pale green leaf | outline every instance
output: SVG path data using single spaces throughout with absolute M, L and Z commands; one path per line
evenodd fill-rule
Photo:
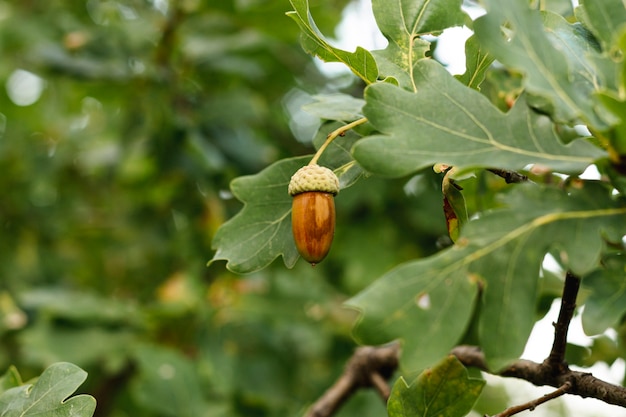
M 366 104 L 363 111 L 370 122 L 382 135 L 371 136 L 358 141 L 353 150 L 354 157 L 367 171 L 388 176 L 402 176 L 436 163 L 443 163 L 460 167 L 488 167 L 506 169 L 520 169 L 529 164 L 541 164 L 561 172 L 581 171 L 596 159 L 605 153 L 583 141 L 576 141 L 566 146 L 561 143 L 549 119 L 532 111 L 521 98 L 507 114 L 502 113 L 481 94 L 461 84 L 440 65 L 433 60 L 421 60 L 416 67 L 418 93 L 414 94 L 386 83 L 382 83 L 368 87 L 365 94 Z
M 68 399 L 86 379 L 87 373 L 75 365 L 68 363 L 56 363 L 45 370 L 34 384 L 23 385 L 9 389 L 0 396 L 0 414 L 4 417 L 38 417 L 42 416 L 51 417 L 89 417 L 93 415 L 96 405 L 96 400 L 88 395 L 77 395 Z
M 363 312 L 354 333 L 365 343 L 381 343 L 395 339 L 403 340 L 403 365 L 410 370 L 422 369 L 439 356 L 443 355 L 459 342 L 470 319 L 477 281 L 484 285 L 480 321 L 480 344 L 492 369 L 497 370 L 521 354 L 535 321 L 533 313 L 537 301 L 539 270 L 545 254 L 553 247 L 558 249 L 565 267 L 582 276 L 598 266 L 605 229 L 626 235 L 626 207 L 613 200 L 608 189 L 592 182 L 585 182 L 570 190 L 546 188 L 531 184 L 518 185 L 506 198 L 507 208 L 495 210 L 467 223 L 455 245 L 431 257 L 403 264 L 386 274 L 347 303 Z
M 574 9 L 571 0 L 542 0 L 541 6 L 543 10 L 547 10 L 567 18 L 574 15 Z
M 412 384 L 408 385 L 402 376 L 394 385 L 387 405 L 389 417 L 462 417 L 469 413 L 479 396 L 485 384 L 484 380 L 469 377 L 467 371 L 455 356 L 448 356 L 433 367 L 422 372 Z
M 339 62 L 343 63 L 355 74 L 368 84 L 375 82 L 378 76 L 378 70 L 374 59 L 370 52 L 363 48 L 358 47 L 355 52 L 348 52 L 334 47 L 329 44 L 317 27 L 310 13 L 308 0 L 289 0 L 294 10 L 286 14 L 298 24 L 302 32 L 302 45 L 305 51 L 321 59 L 326 62 Z
M 21 378 L 18 371 L 14 366 L 10 366 L 6 372 L 0 378 L 0 395 L 5 391 L 11 388 L 17 387 L 23 384 L 22 383 Z
M 601 129 L 605 124 L 596 113 L 593 105 L 592 94 L 602 83 L 602 76 L 597 74 L 590 58 L 597 54 L 596 46 L 588 32 L 579 24 L 570 24 L 562 17 L 550 12 L 540 12 L 530 8 L 527 2 L 516 0 L 486 0 L 488 13 L 474 21 L 474 30 L 480 42 L 502 63 L 525 74 L 525 82 L 528 92 L 539 97 L 542 110 L 549 112 L 556 121 L 567 123 L 585 123 Z M 507 25 L 507 36 L 503 36 L 502 25 Z
M 461 9 L 462 0 L 420 0 L 416 1 L 402 0 L 390 2 L 383 0 L 373 0 L 372 5 L 374 14 L 379 28 L 388 41 L 388 45 L 386 49 L 373 52 L 382 77 L 392 77 L 397 80 L 401 87 L 414 90 L 413 71 L 417 62 L 425 57 L 426 52 L 430 49 L 430 43 L 419 36 L 439 32 L 449 27 L 463 25 L 465 16 Z
M 626 4 L 621 0 L 604 0 L 600 1 L 594 0 L 581 0 L 579 6 L 576 10 L 576 15 L 591 31 L 602 44 L 604 51 L 611 51 L 617 40 L 616 37 L 626 25 Z
M 494 61 L 494 57 L 485 50 L 478 42 L 475 36 L 472 36 L 467 39 L 465 46 L 466 66 L 466 72 L 463 74 L 455 77 L 468 87 L 478 90 L 480 85 L 484 79 L 486 71 Z
M 365 103 L 363 99 L 356 98 L 346 94 L 336 94 L 317 95 L 313 96 L 314 102 L 301 106 L 304 111 L 322 119 L 350 122 L 363 117 L 362 112 L 362 108 Z

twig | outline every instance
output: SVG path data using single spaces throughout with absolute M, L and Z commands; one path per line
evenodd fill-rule
M 378 347 L 365 346 L 357 349 L 347 364 L 345 370 L 337 380 L 309 409 L 305 417 L 328 417 L 334 414 L 352 394 L 356 390 L 360 388 L 374 387 L 385 401 L 389 398 L 390 389 L 386 381 L 397 368 L 400 349 L 398 342 Z
M 580 285 L 580 278 L 568 271 L 566 274 L 560 310 L 557 322 L 553 324 L 555 328 L 555 336 L 552 348 L 548 358 L 544 361 L 545 365 L 553 369 L 554 372 L 563 373 L 568 370 L 568 366 L 564 359 L 567 343 L 567 336 L 570 322 L 576 309 L 576 300 Z
M 500 169 L 492 168 L 494 169 L 488 169 L 486 170 L 494 174 L 503 178 L 507 184 L 525 182 L 529 180 L 527 176 L 517 172 L 508 170 Z
M 571 387 L 571 383 L 568 381 L 556 390 L 539 398 L 524 404 L 519 405 L 508 408 L 502 412 L 492 417 L 509 417 L 526 410 L 532 411 L 538 406 L 550 400 L 554 399 L 567 393 Z

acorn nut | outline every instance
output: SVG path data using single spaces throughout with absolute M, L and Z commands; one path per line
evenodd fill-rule
M 325 258 L 329 251 L 334 236 L 335 222 L 335 212 L 334 197 L 339 191 L 339 180 L 332 170 L 314 164 L 301 167 L 291 178 L 288 190 L 293 197 L 292 206 L 292 231 L 297 249 L 301 256 L 314 266 Z

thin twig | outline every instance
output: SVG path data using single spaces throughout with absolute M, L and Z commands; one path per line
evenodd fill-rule
M 500 169 L 493 168 L 486 170 L 492 173 L 503 178 L 507 184 L 525 182 L 529 180 L 527 176 L 522 174 L 515 171 Z
M 385 403 L 388 401 L 390 394 L 391 390 L 385 378 L 378 372 L 375 372 L 370 375 L 371 384 L 377 391 Z
M 553 324 L 555 328 L 555 336 L 551 352 L 544 363 L 556 372 L 562 373 L 568 370 L 565 360 L 565 355 L 567 343 L 567 336 L 570 323 L 576 308 L 576 300 L 580 285 L 580 278 L 568 271 L 566 274 L 560 310 L 557 322 Z
M 508 408 L 502 412 L 492 417 L 509 417 L 526 410 L 532 411 L 538 406 L 546 402 L 566 394 L 571 387 L 571 383 L 568 381 L 556 390 L 539 398 L 524 404 L 519 405 Z

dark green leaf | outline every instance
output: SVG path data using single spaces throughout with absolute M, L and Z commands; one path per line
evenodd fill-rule
M 532 111 L 522 98 L 508 114 L 501 113 L 480 93 L 461 84 L 440 65 L 433 60 L 421 60 L 416 67 L 418 93 L 414 94 L 385 83 L 370 86 L 366 91 L 366 104 L 364 112 L 372 125 L 385 135 L 366 137 L 356 144 L 353 151 L 356 160 L 368 171 L 387 176 L 402 176 L 436 163 L 441 163 L 462 167 L 492 167 L 506 169 L 520 169 L 529 164 L 541 164 L 558 171 L 581 171 L 595 159 L 603 155 L 602 151 L 583 141 L 577 141 L 566 146 L 560 142 L 549 119 Z
M 508 208 L 492 211 L 466 224 L 456 245 L 429 258 L 406 263 L 391 271 L 351 300 L 348 304 L 362 311 L 362 317 L 356 328 L 356 335 L 367 343 L 380 343 L 399 338 L 404 342 L 402 364 L 411 370 L 421 369 L 454 346 L 462 336 L 469 320 L 477 282 L 482 282 L 484 287 L 480 324 L 481 345 L 492 369 L 499 369 L 521 354 L 535 321 L 533 314 L 537 299 L 539 271 L 543 258 L 551 247 L 558 247 L 565 267 L 580 275 L 587 273 L 598 265 L 604 230 L 612 230 L 616 233 L 626 234 L 626 208 L 613 201 L 608 190 L 593 183 L 584 183 L 580 188 L 564 191 L 527 184 L 517 186 L 507 199 Z
M 24 385 L 7 390 L 0 397 L 0 414 L 4 417 L 33 417 L 38 416 L 61 417 L 89 417 L 93 415 L 96 405 L 96 401 L 93 397 L 86 395 L 78 395 L 67 399 L 86 379 L 87 373 L 75 365 L 68 363 L 57 363 L 46 369 L 33 385 Z
M 560 16 L 549 12 L 543 13 L 530 9 L 528 3 L 515 0 L 487 0 L 488 13 L 475 21 L 474 28 L 479 41 L 502 63 L 523 72 L 526 77 L 525 81 L 528 92 L 541 98 L 543 110 L 551 113 L 555 120 L 566 123 L 583 122 L 599 128 L 606 125 L 595 112 L 592 94 L 602 82 L 602 77 L 597 74 L 590 58 L 597 54 L 596 47 L 582 26 L 570 24 Z M 504 37 L 501 28 L 505 24 L 511 29 L 511 35 Z
M 325 40 L 323 35 L 317 27 L 310 13 L 308 0 L 289 0 L 295 10 L 286 14 L 293 19 L 302 30 L 302 47 L 309 53 L 320 58 L 326 62 L 339 62 L 343 63 L 356 75 L 369 84 L 375 82 L 378 76 L 378 70 L 374 59 L 370 52 L 360 47 L 357 48 L 355 52 L 349 52 L 333 47 Z
M 215 236 L 212 245 L 217 251 L 209 264 L 217 260 L 228 260 L 227 266 L 231 271 L 241 273 L 251 272 L 264 268 L 279 256 L 283 256 L 283 261 L 288 268 L 293 267 L 299 256 L 293 240 L 290 218 L 292 199 L 287 190 L 291 176 L 300 168 L 308 163 L 311 157 L 299 157 L 279 161 L 255 175 L 240 177 L 232 181 L 231 188 L 234 196 L 245 204 L 242 210 L 234 217 L 221 226 Z
M 626 20 L 626 6 L 622 0 L 605 0 L 601 1 L 587 0 L 581 0 L 576 12 L 577 17 L 585 24 L 602 44 L 604 51 L 610 51 L 616 42 L 616 37 L 624 27 Z
M 394 385 L 388 403 L 388 409 L 389 417 L 462 417 L 469 413 L 479 396 L 486 381 L 479 379 L 469 378 L 467 371 L 455 356 L 449 356 L 435 366 L 422 372 L 412 384 L 408 385 L 401 376 Z
M 387 49 L 373 52 L 383 77 L 394 77 L 404 89 L 416 90 L 413 81 L 413 71 L 417 62 L 423 58 L 430 47 L 430 43 L 420 38 L 421 35 L 438 32 L 450 27 L 463 24 L 465 16 L 461 9 L 462 0 L 429 0 L 409 1 L 405 0 L 390 2 L 383 0 L 373 0 L 372 5 L 374 14 L 379 28 L 389 42 Z

